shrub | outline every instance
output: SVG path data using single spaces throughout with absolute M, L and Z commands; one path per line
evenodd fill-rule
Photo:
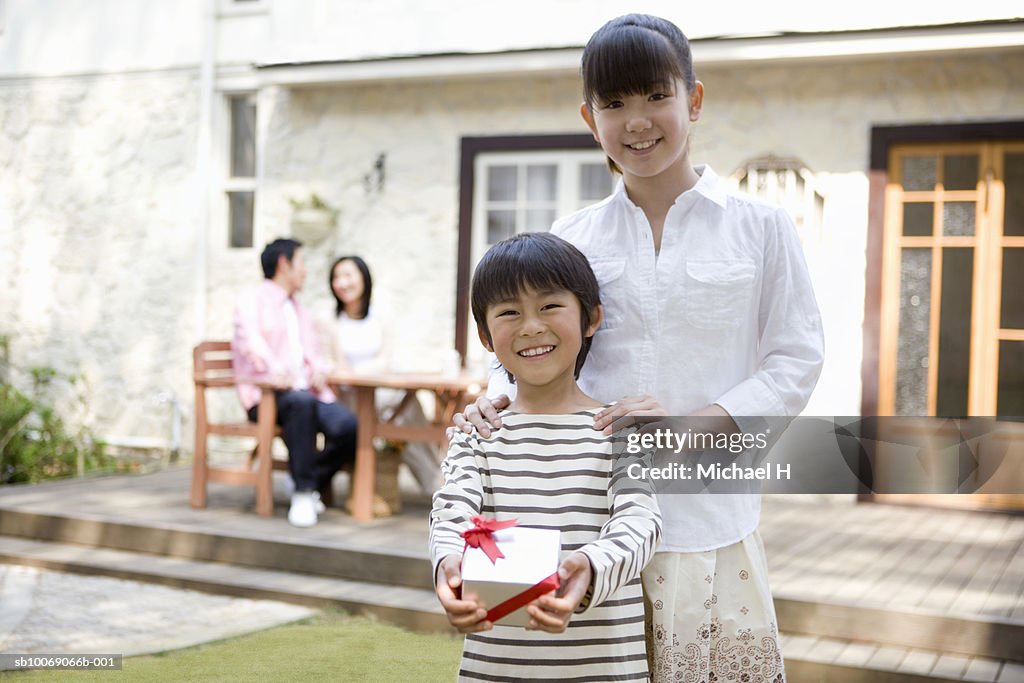
M 0 336 L 0 465 L 0 484 L 28 482 L 82 475 L 89 471 L 111 467 L 115 462 L 105 451 L 103 443 L 95 439 L 87 428 L 70 429 L 47 395 L 47 389 L 55 380 L 64 379 L 77 389 L 81 378 L 76 376 L 63 376 L 52 367 L 36 367 L 31 369 L 32 385 L 31 395 L 27 395 L 11 384 L 9 377 L 9 337 Z M 79 390 L 78 399 L 84 400 Z

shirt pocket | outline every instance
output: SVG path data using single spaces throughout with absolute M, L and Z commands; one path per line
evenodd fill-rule
M 742 260 L 709 260 L 705 261 L 687 261 L 685 268 L 685 309 L 687 322 L 695 327 L 706 330 L 726 330 L 738 327 L 748 313 L 756 276 L 756 267 L 752 261 Z
M 593 270 L 598 283 L 601 302 L 603 309 L 603 321 L 598 329 L 611 329 L 620 325 L 625 320 L 622 305 L 625 294 L 624 290 L 625 284 L 623 275 L 625 270 L 625 258 L 611 257 L 598 257 L 590 260 L 590 264 Z

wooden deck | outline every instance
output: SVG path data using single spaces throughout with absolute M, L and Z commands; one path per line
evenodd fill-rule
M 791 680 L 925 680 L 1024 681 L 1024 516 L 939 509 L 765 498 L 760 531 L 765 541 Z M 438 609 L 432 602 L 427 546 L 427 499 L 409 494 L 401 515 L 359 524 L 340 509 L 329 509 L 313 529 L 296 529 L 287 524 L 287 483 L 283 474 L 275 477 L 275 509 L 272 518 L 257 517 L 251 490 L 211 484 L 208 509 L 194 510 L 188 504 L 189 471 L 181 467 L 149 475 L 109 477 L 0 488 L 0 560 L 58 566 L 61 552 L 45 543 L 95 548 L 89 560 L 82 551 L 63 553 L 96 566 L 79 570 L 101 572 L 100 565 L 157 568 L 157 557 L 175 558 L 180 573 L 187 562 L 195 563 L 196 587 L 227 586 L 223 561 L 253 573 L 252 593 L 273 594 L 280 578 L 259 578 L 255 572 L 300 572 L 320 575 L 319 591 L 337 591 L 337 604 L 353 605 L 364 581 L 389 586 L 395 600 L 415 594 L 416 608 L 389 607 L 391 616 L 414 627 L 445 628 Z M 873 668 L 890 672 L 879 679 L 840 675 L 844 671 L 863 671 Z M 347 484 L 343 475 L 336 478 L 336 498 L 342 501 Z M 136 561 L 116 553 L 140 553 L 149 560 Z M 184 573 L 174 583 L 190 585 Z M 240 583 L 228 591 L 246 593 Z M 425 616 L 408 621 L 416 609 Z M 314 594 L 301 600 L 314 605 Z

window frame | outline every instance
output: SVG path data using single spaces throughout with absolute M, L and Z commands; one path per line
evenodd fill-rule
M 462 137 L 460 147 L 458 240 L 455 312 L 455 347 L 465 359 L 469 340 L 469 290 L 474 251 L 473 227 L 477 201 L 476 160 L 478 155 L 501 152 L 516 153 L 593 150 L 602 151 L 591 134 L 551 134 L 518 136 Z
M 259 131 L 260 110 L 258 90 L 230 90 L 221 92 L 217 116 L 217 130 L 220 131 L 218 149 L 218 175 L 220 182 L 214 204 L 218 218 L 217 225 L 222 227 L 217 232 L 217 243 L 219 251 L 232 252 L 255 248 L 261 241 L 258 227 L 260 178 L 262 173 L 261 149 Z M 251 98 L 255 111 L 253 131 L 254 165 L 252 176 L 232 176 L 233 142 L 232 100 L 241 97 Z M 247 246 L 231 246 L 231 219 L 229 194 L 235 192 L 253 192 L 252 242 Z
M 518 169 L 533 165 L 550 165 L 556 167 L 561 188 L 578 187 L 580 175 L 579 170 L 583 163 L 605 163 L 605 158 L 601 150 L 554 150 L 527 152 L 487 152 L 476 155 L 474 167 L 477 178 L 484 178 L 488 168 L 512 165 Z M 483 182 L 477 182 L 475 188 L 472 242 L 472 264 L 477 263 L 486 251 L 487 213 L 493 202 L 485 196 L 487 188 Z M 583 201 L 564 191 L 551 200 L 535 200 L 537 204 L 543 203 L 550 204 L 556 218 L 567 215 L 591 203 L 597 202 L 604 197 Z M 518 214 L 529 209 L 529 200 L 523 196 L 524 188 L 519 188 L 515 200 L 506 200 L 508 207 Z

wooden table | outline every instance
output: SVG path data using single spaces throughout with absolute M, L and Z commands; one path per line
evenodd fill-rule
M 358 424 L 356 458 L 352 482 L 352 517 L 363 522 L 373 520 L 372 502 L 375 489 L 376 457 L 374 442 L 376 437 L 401 441 L 425 441 L 447 446 L 446 428 L 451 425 L 454 414 L 463 408 L 469 399 L 480 393 L 485 384 L 480 378 L 466 374 L 452 377 L 434 373 L 379 373 L 371 374 L 335 373 L 328 378 L 332 386 L 346 386 L 355 390 L 357 406 L 356 413 Z M 422 390 L 433 392 L 436 403 L 434 422 L 427 424 L 404 425 L 394 424 L 394 416 L 400 415 L 408 402 L 415 400 L 415 393 Z M 375 393 L 378 388 L 395 389 L 405 392 L 401 402 L 393 412 L 391 420 L 383 421 L 378 418 L 375 402 Z

